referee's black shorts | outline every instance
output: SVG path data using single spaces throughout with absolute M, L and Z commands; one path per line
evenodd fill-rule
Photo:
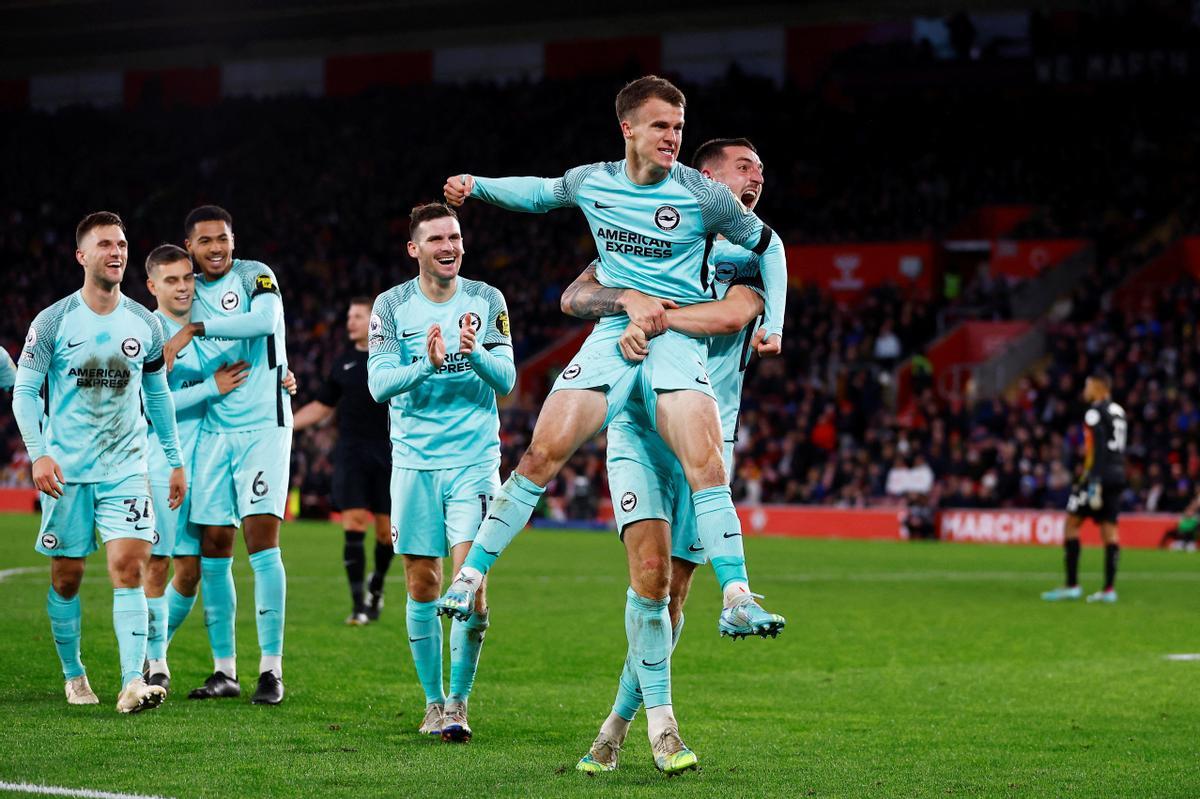
M 368 441 L 340 438 L 335 448 L 333 463 L 332 498 L 334 506 L 339 510 L 365 508 L 376 514 L 388 514 L 390 510 L 390 485 L 391 465 L 390 460 L 391 444 L 389 440 L 377 441 Z
M 1091 519 L 1098 523 L 1117 523 L 1120 509 L 1120 500 L 1126 486 L 1124 482 L 1106 481 L 1101 483 L 1101 504 L 1099 508 L 1092 508 L 1088 500 L 1088 490 L 1086 485 L 1080 487 L 1071 493 L 1066 509 L 1068 513 L 1085 519 Z

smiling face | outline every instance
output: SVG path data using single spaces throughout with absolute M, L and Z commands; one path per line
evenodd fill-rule
M 745 146 L 728 146 L 722 151 L 723 159 L 712 163 L 707 167 L 701 170 L 704 175 L 726 185 L 748 210 L 753 210 L 761 197 L 765 181 L 762 162 L 755 151 Z
M 681 148 L 684 123 L 684 108 L 652 96 L 644 102 L 625 119 L 621 120 L 621 129 L 627 144 L 627 153 L 642 166 L 650 166 L 664 173 L 668 171 L 675 165 Z
M 444 216 L 420 222 L 414 234 L 414 239 L 408 242 L 408 253 L 417 260 L 421 274 L 445 283 L 457 277 L 462 264 L 462 258 L 465 252 L 461 230 L 458 219 L 450 216 Z
M 217 279 L 227 273 L 231 267 L 234 248 L 234 237 L 229 224 L 221 220 L 197 222 L 192 228 L 188 237 L 185 241 L 185 247 L 191 255 L 196 267 L 210 280 Z
M 117 225 L 100 225 L 89 230 L 82 239 L 76 252 L 76 258 L 83 268 L 87 280 L 107 290 L 119 286 L 123 278 L 128 258 L 128 244 L 123 230 Z
M 191 260 L 181 259 L 176 261 L 156 266 L 147 281 L 147 286 L 156 299 L 159 307 L 173 317 L 185 317 L 189 314 L 194 298 L 195 280 Z

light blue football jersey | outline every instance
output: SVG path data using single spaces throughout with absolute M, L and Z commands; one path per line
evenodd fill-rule
M 434 322 L 440 325 L 447 352 L 444 365 L 413 388 L 391 398 L 389 402 L 390 435 L 393 447 L 392 466 L 424 470 L 457 468 L 499 459 L 499 421 L 496 391 L 477 375 L 467 356 L 459 353 L 459 331 L 464 318 L 476 329 L 477 343 L 490 351 L 503 346 L 511 352 L 509 321 L 502 292 L 483 282 L 459 277 L 456 295 L 442 304 L 427 299 L 415 278 L 383 293 L 375 301 L 370 327 L 368 370 L 373 370 L 390 356 L 398 356 L 402 366 L 414 364 L 426 359 L 426 332 Z
M 626 174 L 624 161 L 598 163 L 572 168 L 561 178 L 475 178 L 474 197 L 513 210 L 544 212 L 559 207 L 578 206 L 586 217 L 599 253 L 598 281 L 605 286 L 637 289 L 647 294 L 687 305 L 714 299 L 713 275 L 706 274 L 706 254 L 716 233 L 756 253 L 772 253 L 761 262 L 767 296 L 766 327 L 771 333 L 781 333 L 786 296 L 786 261 L 779 238 L 736 199 L 726 185 L 708 179 L 696 170 L 678 163 L 658 184 L 643 186 L 633 183 Z M 602 325 L 625 325 L 623 317 L 609 317 L 598 322 Z
M 192 343 L 180 351 L 177 355 L 174 367 L 167 375 L 168 385 L 175 400 L 180 455 L 191 479 L 192 459 L 201 424 L 205 416 L 207 399 L 218 396 L 214 386 L 211 392 L 204 399 L 194 396 L 197 391 L 203 392 L 207 377 L 211 370 L 207 370 L 201 359 L 199 348 L 195 345 L 198 340 L 194 339 Z M 150 447 L 148 462 L 150 478 L 153 483 L 165 483 L 169 477 L 170 469 L 161 443 L 151 425 L 148 432 Z M 163 328 L 164 336 L 168 339 L 180 330 L 181 326 L 157 310 L 155 314 Z M 186 392 L 194 395 L 185 402 L 182 398 Z
M 741 331 L 732 334 L 710 337 L 708 341 L 707 368 L 720 413 L 724 442 L 736 441 L 738 422 L 745 372 L 752 354 L 751 342 L 756 329 L 761 320 L 760 316 Z M 710 270 L 715 299 L 722 299 L 732 285 L 747 285 L 761 294 L 761 277 L 759 273 L 759 256 L 725 240 L 718 240 L 713 243 L 707 262 Z
M 115 311 L 101 316 L 90 310 L 78 290 L 35 316 L 19 360 L 19 366 L 46 375 L 46 402 L 42 433 L 47 453 L 59 464 L 67 483 L 111 482 L 147 472 L 148 440 L 141 393 L 143 371 L 154 372 L 162 368 L 163 333 L 158 320 L 147 308 L 127 297 L 122 297 Z
M 0 390 L 11 389 L 15 382 L 16 368 L 12 359 L 7 350 L 0 348 Z
M 281 312 L 272 332 L 255 338 L 245 339 L 198 337 L 193 340 L 204 362 L 215 369 L 224 364 L 243 360 L 250 364 L 248 379 L 238 389 L 209 402 L 200 428 L 212 432 L 244 432 L 273 427 L 292 427 L 291 398 L 281 384 L 287 370 L 285 323 Z M 250 312 L 254 298 L 263 295 L 273 295 L 278 301 L 279 291 L 275 274 L 267 265 L 256 261 L 235 259 L 228 273 L 211 283 L 198 274 L 195 284 L 196 295 L 191 316 L 193 322 L 223 319 Z

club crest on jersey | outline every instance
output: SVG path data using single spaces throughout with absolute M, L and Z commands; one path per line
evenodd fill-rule
M 142 350 L 142 344 L 137 338 L 131 337 L 122 341 L 121 348 L 123 354 L 127 357 L 131 359 L 135 358 L 141 354 Z
M 469 326 L 473 332 L 477 333 L 480 329 L 482 325 L 481 317 L 473 312 L 468 312 L 459 317 L 458 324 L 460 329 L 465 326 Z
M 626 493 L 621 497 L 620 504 L 622 510 L 627 513 L 632 511 L 636 508 L 638 500 L 636 494 L 631 491 Z
M 57 537 L 53 534 L 47 533 L 42 535 L 40 541 L 43 547 L 47 549 L 57 549 L 59 544 Z
M 372 336 L 376 336 L 381 332 L 382 322 L 378 314 L 373 313 L 370 318 L 369 323 L 369 334 Z
M 654 217 L 655 224 L 661 229 L 665 231 L 671 231 L 677 227 L 681 219 L 680 212 L 672 206 L 668 205 L 664 205 L 659 207 L 655 212 Z
M 152 545 L 158 545 L 160 542 L 160 534 L 155 530 L 152 537 Z
M 562 378 L 565 380 L 570 380 L 575 378 L 582 372 L 581 367 L 577 364 L 570 364 L 562 373 Z
M 221 308 L 227 312 L 232 311 L 238 308 L 240 304 L 240 297 L 236 291 L 230 290 L 223 294 L 220 300 Z
M 394 545 L 398 540 L 398 529 L 396 525 L 391 525 L 390 530 L 391 540 Z
M 714 272 L 714 279 L 718 282 L 724 284 L 729 284 L 735 279 L 738 273 L 738 268 L 736 264 L 728 262 L 721 262 L 715 265 Z
M 498 314 L 496 321 L 496 327 L 503 337 L 510 337 L 510 325 L 508 313 L 503 311 Z
M 22 351 L 21 356 L 32 361 L 34 357 L 34 350 L 37 340 L 36 330 L 31 326 L 25 340 L 24 347 Z

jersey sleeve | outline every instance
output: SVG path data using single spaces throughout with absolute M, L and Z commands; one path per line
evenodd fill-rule
M 153 314 L 148 314 L 146 320 L 150 330 L 150 344 L 143 363 L 143 370 L 148 373 L 158 372 L 164 367 L 163 349 L 165 342 L 165 335 L 160 322 Z
M 12 388 L 15 382 L 16 367 L 12 359 L 7 350 L 0 349 L 0 390 L 6 390 Z
M 512 347 L 510 321 L 506 303 L 502 293 L 494 287 L 489 287 L 487 297 L 489 305 L 488 320 L 485 334 L 482 341 L 483 347 L 488 350 L 501 346 Z
M 31 325 L 19 358 L 19 366 L 45 374 L 49 371 L 54 351 L 55 342 L 63 315 L 60 307 L 52 306 L 37 315 Z
M 731 283 L 731 286 L 741 285 L 749 288 L 765 299 L 766 294 L 760 269 L 760 259 L 758 255 L 752 254 L 743 268 Z
M 571 168 L 560 178 L 520 177 L 494 178 L 476 177 L 472 196 L 489 203 L 509 210 L 536 213 L 544 213 L 554 209 L 578 205 L 580 190 L 589 175 L 598 168 L 598 163 Z
M 433 365 L 426 356 L 408 365 L 402 363 L 402 349 L 395 326 L 395 315 L 398 298 L 390 291 L 378 296 L 374 305 L 369 325 L 368 388 L 373 398 L 378 402 L 386 402 L 398 394 L 412 390 L 434 373 Z
M 255 338 L 273 333 L 283 312 L 281 296 L 274 273 L 267 265 L 255 260 L 237 263 L 243 290 L 250 298 L 249 307 L 245 313 L 204 321 L 205 337 L 242 339 Z

